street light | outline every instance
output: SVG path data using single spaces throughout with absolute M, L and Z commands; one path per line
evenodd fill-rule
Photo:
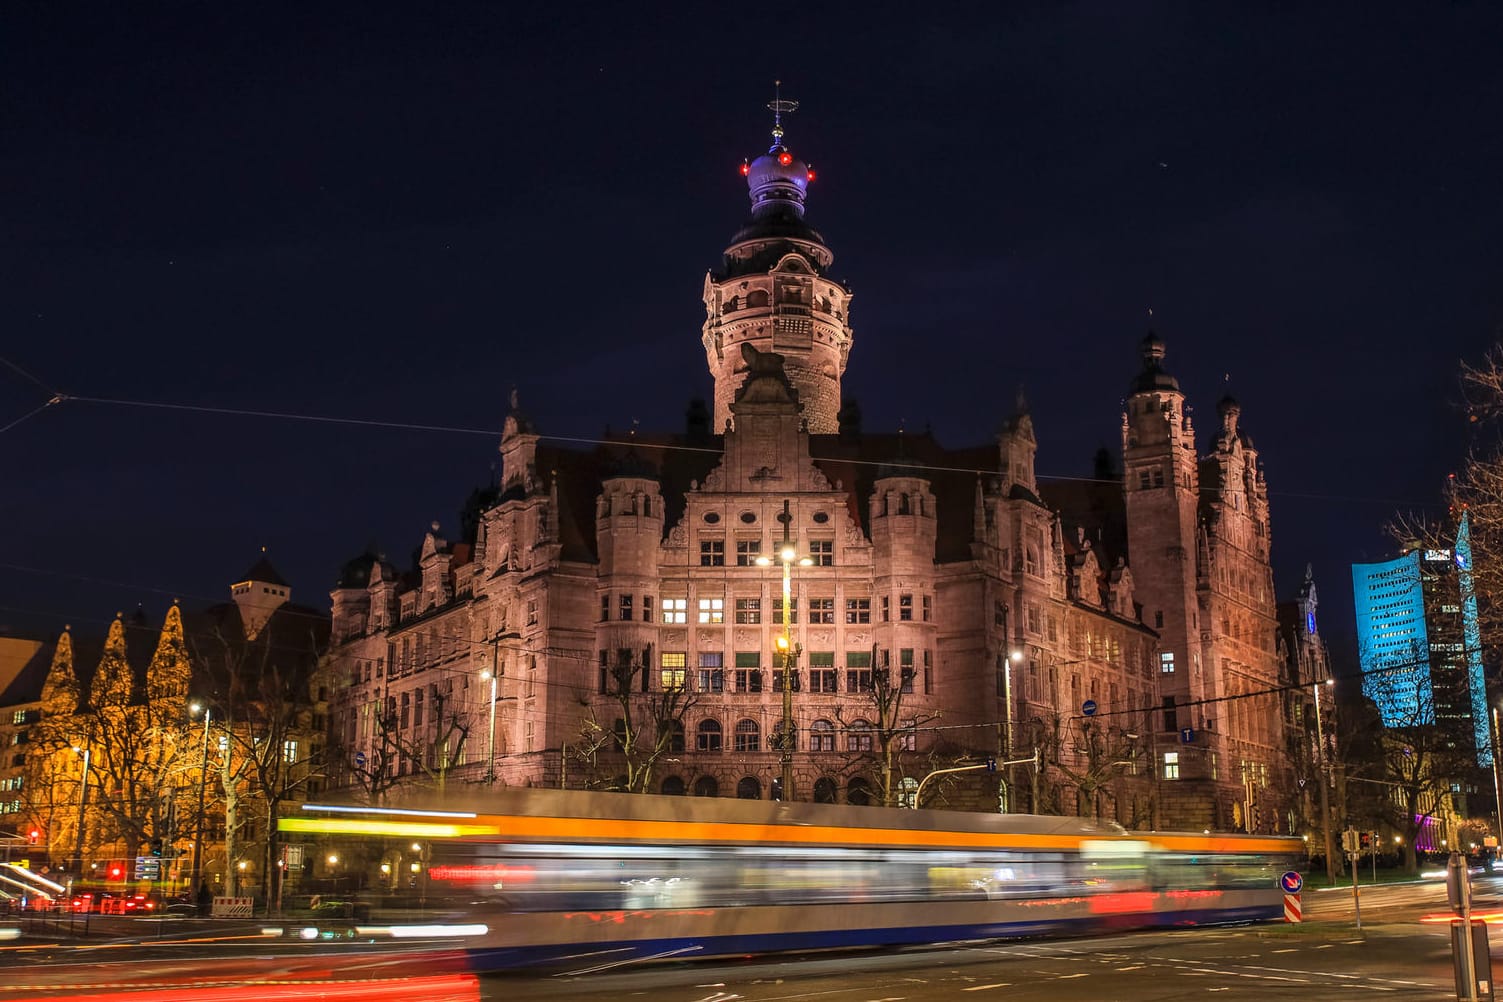
M 85 817 L 88 788 L 88 778 L 91 760 L 91 749 L 73 746 L 72 750 L 83 756 L 83 767 L 80 785 L 80 793 L 76 840 L 75 858 L 77 862 L 78 877 L 82 877 Z
M 777 558 L 782 566 L 782 620 L 783 632 L 776 642 L 782 654 L 783 702 L 781 745 L 781 799 L 786 802 L 793 800 L 793 750 L 792 669 L 794 657 L 791 626 L 791 567 L 796 562 L 801 566 L 810 566 L 813 562 L 809 556 L 799 556 L 790 530 L 792 519 L 789 501 L 785 499 L 778 519 L 783 525 L 783 538 L 777 552 Z M 770 566 L 772 559 L 763 555 L 756 558 L 758 566 Z
M 1011 681 L 1013 665 L 1021 663 L 1024 659 L 1024 653 L 1020 650 L 1011 650 L 1005 659 L 1003 673 L 1003 696 L 1005 707 L 1005 715 L 1002 729 L 1001 758 L 1005 762 L 1011 758 L 1013 743 L 1013 729 L 1014 707 L 1011 692 Z M 1003 770 L 1002 785 L 1005 792 L 1002 805 L 1004 813 L 1012 813 L 1010 773 L 1010 767 Z
M 490 680 L 490 690 L 487 772 L 485 777 L 488 784 L 493 784 L 497 777 L 495 765 L 496 706 L 499 698 L 498 687 L 501 670 L 499 663 L 499 645 L 501 641 L 520 639 L 520 634 L 514 631 L 497 634 L 492 640 L 492 664 L 490 669 L 482 672 L 482 680 Z
M 1312 692 L 1314 697 L 1315 715 L 1317 735 L 1317 754 L 1316 763 L 1319 773 L 1324 851 L 1328 880 L 1334 881 L 1335 873 L 1335 854 L 1330 821 L 1329 791 L 1331 767 L 1324 743 L 1321 712 L 1321 686 L 1334 686 L 1334 679 L 1327 679 L 1322 682 L 1312 682 Z
M 204 714 L 204 723 L 201 750 L 201 763 L 195 831 L 191 886 L 196 893 L 202 882 L 201 864 L 203 844 L 203 834 L 205 815 L 205 797 L 207 774 L 207 758 L 212 709 L 206 705 L 195 702 L 189 705 L 190 714 L 195 717 L 201 710 Z

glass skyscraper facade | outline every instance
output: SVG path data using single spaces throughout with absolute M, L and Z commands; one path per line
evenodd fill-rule
M 1469 519 L 1463 516 L 1454 549 L 1415 549 L 1392 561 L 1353 565 L 1353 587 L 1364 694 L 1376 704 L 1385 728 L 1439 724 L 1474 748 L 1477 764 L 1490 767 L 1492 758 L 1476 599 L 1472 577 Z

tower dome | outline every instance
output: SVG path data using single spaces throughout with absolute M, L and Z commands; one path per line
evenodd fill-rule
M 707 316 L 701 335 L 715 385 L 713 426 L 718 432 L 732 417 L 731 406 L 746 375 L 743 346 L 783 356 L 787 375 L 797 392 L 809 430 L 818 433 L 835 433 L 839 428 L 840 385 L 853 337 L 848 321 L 850 290 L 827 276 L 834 256 L 821 235 L 805 222 L 806 201 L 816 171 L 784 142 L 783 118 L 797 109 L 798 103 L 779 95 L 767 106 L 774 114 L 771 145 L 765 153 L 741 164 L 751 203 L 750 216 L 725 251 L 720 268 L 707 274 L 703 298 Z

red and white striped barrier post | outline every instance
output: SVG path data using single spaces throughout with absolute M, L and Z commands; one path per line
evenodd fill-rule
M 1301 897 L 1299 893 L 1285 893 L 1284 898 L 1284 918 L 1286 922 L 1297 923 L 1302 921 Z

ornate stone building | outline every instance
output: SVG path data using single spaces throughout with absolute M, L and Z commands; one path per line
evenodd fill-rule
M 500 442 L 501 483 L 472 504 L 454 541 L 433 525 L 414 568 L 403 572 L 373 552 L 347 563 L 332 594 L 335 668 L 331 781 L 376 800 L 397 784 L 601 785 L 696 795 L 913 802 L 925 777 L 960 764 L 1040 756 L 1042 770 L 1017 764 L 924 788 L 924 803 L 1074 813 L 1147 824 L 1276 828 L 1283 812 L 1258 809 L 1282 756 L 1275 643 L 1266 493 L 1251 441 L 1239 431 L 1236 403 L 1223 403 L 1223 428 L 1207 457 L 1198 455 L 1179 384 L 1162 369 L 1163 344 L 1151 336 L 1123 418 L 1124 474 L 1102 461 L 1097 481 L 1040 487 L 1032 418 L 1021 398 L 1010 414 L 977 413 L 977 424 L 1003 427 L 995 439 L 975 447 L 945 448 L 930 435 L 866 434 L 839 387 L 853 344 L 849 290 L 827 277 L 834 253 L 803 218 L 813 172 L 783 144 L 779 128 L 772 148 L 745 166 L 752 213 L 705 281 L 703 343 L 713 384 L 713 407 L 691 406 L 683 433 L 620 438 L 586 449 L 550 442 L 513 399 Z M 787 611 L 777 553 L 785 537 L 794 549 Z M 784 752 L 792 758 L 793 790 L 778 790 Z M 796 660 L 786 675 L 779 642 L 787 632 Z

